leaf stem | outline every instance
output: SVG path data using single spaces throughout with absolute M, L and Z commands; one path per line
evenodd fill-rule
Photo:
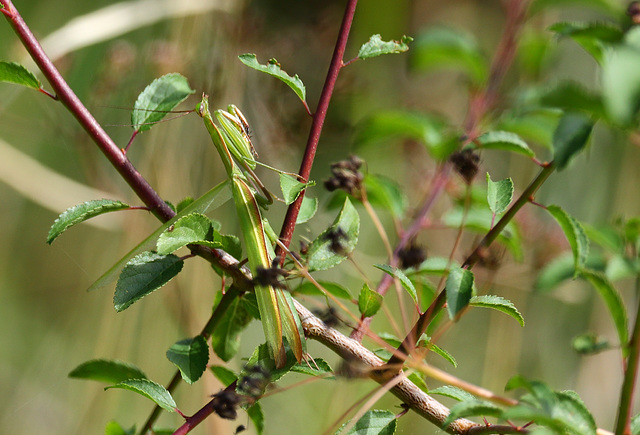
M 312 122 L 304 155 L 300 167 L 299 174 L 306 183 L 309 178 L 328 109 L 339 73 L 343 65 L 343 58 L 358 0 L 348 0 L 330 65 Z M 296 200 L 288 207 L 280 234 L 280 239 L 287 248 L 290 244 L 295 227 L 296 221 L 306 190 L 303 190 Z M 276 250 L 276 255 L 284 260 L 285 255 L 279 245 Z
M 633 407 L 633 395 L 637 381 L 638 372 L 638 368 L 640 360 L 640 296 L 637 302 L 636 317 L 632 336 L 627 349 L 629 355 L 626 361 L 624 377 L 619 402 L 615 433 L 617 435 L 631 435 L 631 429 L 630 424 Z M 637 275 L 635 282 L 635 295 L 640 294 L 640 275 Z

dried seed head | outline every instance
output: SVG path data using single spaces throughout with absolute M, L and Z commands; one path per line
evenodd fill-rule
M 332 177 L 325 181 L 324 185 L 327 190 L 332 191 L 339 189 L 345 190 L 350 196 L 358 196 L 362 188 L 362 182 L 364 179 L 364 175 L 359 170 L 365 161 L 354 155 L 352 155 L 346 160 L 344 160 L 331 164 Z
M 449 159 L 454 166 L 455 170 L 461 175 L 467 184 L 471 184 L 478 171 L 478 166 L 480 161 L 480 157 L 470 149 L 466 149 L 462 151 L 454 152 Z
M 424 248 L 415 244 L 413 240 L 408 247 L 406 247 L 398 252 L 398 256 L 401 264 L 401 269 L 408 269 L 408 268 L 420 265 L 427 257 L 426 253 Z
M 223 390 L 213 396 L 214 398 L 212 405 L 213 410 L 222 418 L 231 420 L 235 420 L 237 417 L 237 408 L 243 399 L 235 392 L 230 390 Z

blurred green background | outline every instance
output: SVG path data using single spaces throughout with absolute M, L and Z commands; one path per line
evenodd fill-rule
M 119 359 L 135 363 L 157 382 L 167 383 L 175 369 L 163 354 L 176 340 L 197 334 L 207 318 L 220 281 L 203 261 L 188 261 L 183 272 L 167 286 L 120 314 L 112 308 L 113 286 L 89 293 L 84 290 L 104 271 L 159 224 L 148 213 L 130 211 L 102 217 L 70 230 L 51 246 L 44 244 L 48 228 L 61 211 L 83 201 L 105 197 L 139 203 L 70 115 L 61 106 L 35 92 L 0 83 L 0 198 L 4 207 L 0 221 L 0 434 L 101 434 L 108 420 L 116 419 L 125 427 L 142 424 L 153 406 L 142 397 L 120 390 L 103 391 L 102 384 L 66 378 L 77 364 L 93 358 Z M 314 108 L 323 83 L 344 6 L 344 1 L 305 2 L 292 0 L 195 1 L 201 11 L 188 13 L 182 2 L 39 1 L 15 2 L 31 30 L 42 40 L 70 85 L 121 147 L 130 137 L 129 112 L 138 93 L 153 79 L 170 71 L 186 75 L 197 94 L 183 106 L 189 110 L 203 91 L 210 95 L 214 109 L 232 103 L 240 106 L 252 125 L 254 141 L 264 163 L 296 172 L 311 121 L 294 95 L 279 82 L 244 67 L 235 56 L 252 51 L 262 63 L 274 56 L 290 74 L 297 73 L 306 84 L 310 106 Z M 455 370 L 436 357 L 428 360 L 464 379 L 501 393 L 508 378 L 517 373 L 546 381 L 555 389 L 574 389 L 581 395 L 601 427 L 612 427 L 621 377 L 618 351 L 581 359 L 570 348 L 571 337 L 592 329 L 615 341 L 615 333 L 603 306 L 591 290 L 577 281 L 545 295 L 532 291 L 538 268 L 567 247 L 560 230 L 531 205 L 519 216 L 526 245 L 524 262 L 516 263 L 507 254 L 498 273 L 479 270 L 477 279 L 516 304 L 528 322 L 524 330 L 504 315 L 471 311 L 438 342 L 459 360 Z M 355 63 L 341 73 L 320 144 L 313 178 L 320 183 L 329 176 L 329 164 L 356 152 L 365 159 L 370 173 L 387 175 L 405 187 L 411 206 L 420 203 L 435 165 L 422 146 L 403 140 L 358 147 L 354 140 L 362 120 L 385 108 L 434 111 L 459 129 L 466 113 L 469 87 L 466 78 L 452 69 L 424 72 L 412 67 L 410 55 L 394 55 Z M 638 214 L 638 148 L 619 135 L 598 128 L 591 146 L 566 172 L 554 175 L 536 199 L 542 203 L 558 203 L 580 220 L 596 224 Z M 473 35 L 489 60 L 501 35 L 504 17 L 500 1 L 370 0 L 359 4 L 346 58 L 355 56 L 360 45 L 377 32 L 386 40 L 408 35 L 416 37 L 433 25 L 449 25 Z M 188 195 L 197 197 L 224 178 L 222 169 L 199 118 L 193 115 L 157 126 L 137 139 L 129 153 L 130 159 L 164 198 L 175 203 Z M 560 19 L 606 19 L 602 10 L 577 6 L 540 13 L 529 21 L 523 33 L 523 49 L 505 83 L 505 105 L 529 82 L 575 78 L 590 88 L 598 85 L 595 62 L 571 41 L 556 42 L 545 27 Z M 354 402 L 376 386 L 365 380 L 318 381 L 263 399 L 268 434 L 323 433 Z M 529 160 L 503 153 L 485 153 L 479 183 L 488 169 L 496 180 L 510 175 L 521 192 L 538 170 Z M 179 386 L 175 396 L 182 411 L 191 415 L 221 386 L 207 374 L 203 383 Z M 361 212 L 362 230 L 356 261 L 363 267 L 384 262 L 384 251 L 369 219 Z M 431 229 L 420 237 L 431 255 L 447 256 L 456 232 Z M 25 54 L 8 25 L 0 24 L 0 59 L 25 62 Z M 329 196 L 317 186 L 312 193 L 320 198 L 321 212 L 312 224 L 297 231 L 299 235 L 313 239 L 336 214 L 323 209 Z M 235 423 L 213 417 L 193 433 L 233 433 L 238 424 L 250 425 L 243 413 Z M 438 433 L 438 429 L 411 414 L 400 419 L 400 433 Z M 344 266 L 327 276 L 357 291 L 362 282 L 354 268 Z M 263 340 L 261 327 L 255 322 L 243 338 L 241 355 L 246 356 Z M 236 232 L 233 210 L 226 206 L 216 214 L 226 232 Z M 310 351 L 338 367 L 338 358 L 313 342 Z M 277 231 L 285 208 L 274 206 L 268 217 Z M 541 62 L 533 61 L 536 40 L 549 43 Z M 477 238 L 466 236 L 456 258 L 463 259 Z M 400 410 L 397 399 L 386 396 L 377 406 Z M 162 415 L 160 426 L 177 427 L 177 415 Z M 634 300 L 630 282 L 620 283 L 624 299 Z M 122 30 L 95 42 L 96 34 L 121 26 Z M 270 186 L 277 188 L 277 176 L 260 172 Z M 451 204 L 443 199 L 436 209 L 434 219 Z M 447 189 L 454 195 L 460 195 L 459 179 Z M 380 212 L 389 232 L 393 232 L 391 218 Z M 96 21 L 84 26 L 91 12 L 100 12 Z M 302 300 L 313 309 L 321 306 L 318 301 Z M 366 268 L 375 284 L 380 273 Z M 243 365 L 239 357 L 230 364 L 235 370 Z M 285 385 L 304 379 L 291 374 Z M 372 327 L 384 329 L 385 321 L 375 321 Z

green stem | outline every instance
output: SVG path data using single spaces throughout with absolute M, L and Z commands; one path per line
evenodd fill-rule
M 631 435 L 631 430 L 630 425 L 633 403 L 633 393 L 637 382 L 638 368 L 640 357 L 640 299 L 638 297 L 635 322 L 633 332 L 628 349 L 629 355 L 627 360 L 622 388 L 620 396 L 615 433 L 617 435 Z M 638 275 L 635 282 L 636 292 L 638 296 L 640 289 L 640 275 Z
M 539 188 L 555 169 L 553 162 L 545 166 L 542 170 L 498 222 L 485 236 L 480 242 L 472 253 L 461 266 L 470 270 L 482 256 L 486 250 L 495 240 L 517 213 L 533 196 Z M 443 288 L 427 310 L 421 315 L 413 328 L 405 338 L 395 354 L 391 358 L 388 363 L 391 367 L 404 361 L 400 355 L 408 355 L 411 351 L 419 338 L 426 330 L 437 314 L 442 308 L 446 301 L 446 290 Z

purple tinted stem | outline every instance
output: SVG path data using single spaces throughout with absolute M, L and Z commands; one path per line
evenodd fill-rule
M 32 58 L 50 83 L 58 98 L 62 103 L 73 115 L 136 194 L 160 220 L 167 221 L 175 215 L 173 211 L 162 199 L 136 169 L 82 103 L 63 78 L 28 27 L 10 0 L 0 0 L 0 4 L 6 9 L 5 16 Z
M 345 11 L 329 69 L 313 120 L 299 173 L 304 180 L 308 181 L 315 157 L 318 144 L 336 81 L 343 64 L 343 58 L 358 0 L 349 0 Z M 293 204 L 289 205 L 280 234 L 280 239 L 285 246 L 289 247 L 295 227 L 297 218 L 305 192 L 304 190 Z M 285 254 L 279 244 L 275 254 L 284 260 Z

